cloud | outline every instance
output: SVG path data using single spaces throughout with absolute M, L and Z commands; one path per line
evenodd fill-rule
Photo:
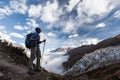
M 10 6 L 9 6 L 12 11 L 12 12 L 16 13 L 25 14 L 27 12 L 28 8 L 26 4 L 27 0 L 14 0 L 10 1 Z
M 13 41 L 9 35 L 1 32 L 0 30 L 0 40 L 4 40 L 4 39 L 10 42 L 16 43 L 14 42 L 16 41 Z
M 24 29 L 27 30 L 30 28 L 26 26 L 25 27 L 24 25 Z
M 18 33 L 10 33 L 9 35 L 12 37 L 21 38 L 21 39 L 25 37 L 24 36 Z
M 7 31 L 5 26 L 0 25 L 0 32 L 5 33 L 9 32 Z
M 38 18 L 44 22 L 47 23 L 52 23 L 58 20 L 60 15 L 61 15 L 62 12 L 61 9 L 59 9 L 58 1 L 56 0 L 52 1 L 54 2 L 47 1 L 45 5 L 37 4 L 39 5 L 31 5 L 28 11 L 28 13 L 29 17 Z
M 31 5 L 28 11 L 29 18 L 30 17 L 36 17 L 36 18 L 40 17 L 42 10 L 42 6 L 40 5 Z
M 101 41 L 102 40 L 100 40 L 97 38 L 87 38 L 83 40 L 82 40 L 80 45 L 87 45 L 96 44 Z
M 67 9 L 67 11 L 71 12 L 73 8 L 77 5 L 80 0 L 69 0 L 69 5 L 66 5 Z
M 17 25 L 16 26 L 15 24 L 14 29 L 20 30 L 24 30 L 24 27 Z
M 70 35 L 69 38 L 74 38 L 80 36 L 77 34 L 72 34 L 74 35 Z
M 42 63 L 42 67 L 43 67 L 48 71 L 53 73 L 62 74 L 64 70 L 64 68 L 62 64 L 68 60 L 69 56 L 64 56 L 65 53 L 55 53 L 57 54 L 52 53 L 48 53 L 44 55 L 43 58 Z
M 46 34 L 50 37 L 56 37 L 57 35 L 51 32 L 50 32 Z
M 46 5 L 44 6 L 42 11 L 43 11 L 41 15 L 41 18 L 40 19 L 44 22 L 48 23 L 52 23 L 58 20 L 61 13 L 61 9 L 60 11 L 59 6 L 57 0 L 54 0 L 52 4 L 50 1 L 47 1 Z
M 75 33 L 77 29 L 73 20 L 68 20 L 70 21 L 66 21 L 63 25 L 63 32 L 66 33 Z
M 39 24 L 37 24 L 36 20 L 32 19 L 27 19 L 27 23 L 26 21 L 27 26 L 35 28 L 35 27 L 39 27 Z
M 114 17 L 115 18 L 120 18 L 120 10 L 119 10 L 115 12 Z
M 5 30 L 6 27 L 4 26 L 0 26 L 0 30 Z
M 11 0 L 9 4 L 8 5 L 4 5 L 3 8 L 0 8 L 0 19 L 6 18 L 8 16 L 14 14 L 12 13 L 16 13 L 25 14 L 27 12 L 28 8 L 26 4 L 26 1 L 28 0 Z
M 0 19 L 2 19 L 6 17 L 7 16 L 11 15 L 12 13 L 12 12 L 8 6 L 4 6 L 6 7 L 0 8 Z
M 77 12 L 77 16 L 76 17 L 77 21 L 79 21 L 79 25 L 81 25 L 81 26 L 86 23 L 93 23 L 97 21 L 97 20 L 101 20 L 107 16 L 111 11 L 117 7 L 118 3 L 120 4 L 120 2 L 119 2 L 116 0 L 118 2 L 116 2 L 112 0 L 96 0 L 98 1 L 94 0 L 83 0 L 82 2 L 78 4 L 76 8 Z
M 84 45 L 87 45 L 96 44 L 101 41 L 101 40 L 97 38 L 93 38 L 87 37 L 89 38 L 85 38 L 78 36 L 80 37 L 70 38 L 68 39 L 63 41 L 62 44 L 62 45 L 70 47 L 72 46 L 77 47 Z
M 100 23 L 95 27 L 98 28 L 102 28 L 106 26 L 106 24 L 104 23 Z
M 118 4 L 120 4 L 120 2 L 119 2 L 116 0 L 115 1 L 111 0 L 97 0 L 99 1 L 93 0 L 83 0 L 81 3 L 80 0 L 69 0 L 69 4 L 65 5 L 66 9 L 67 7 L 68 12 L 62 10 L 62 12 L 65 14 L 61 14 L 62 16 L 62 18 L 60 18 L 58 23 L 57 24 L 57 25 L 61 25 L 61 23 L 63 28 L 62 32 L 70 34 L 71 33 L 76 33 L 80 30 L 77 29 L 84 29 L 84 27 L 87 27 L 86 24 L 91 24 L 95 26 L 97 26 L 93 24 L 99 21 L 102 21 L 102 19 L 106 18 L 111 12 L 113 9 L 117 8 Z M 106 26 L 105 22 L 104 24 L 100 24 L 96 27 L 104 27 Z M 101 6 L 102 4 L 102 8 Z M 87 28 L 86 29 L 87 31 Z
M 15 24 L 14 29 L 19 30 L 27 30 L 31 27 L 24 26 L 16 25 Z

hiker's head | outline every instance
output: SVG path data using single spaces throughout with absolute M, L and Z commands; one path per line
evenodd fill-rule
M 35 30 L 38 34 L 41 33 L 41 30 L 38 26 Z

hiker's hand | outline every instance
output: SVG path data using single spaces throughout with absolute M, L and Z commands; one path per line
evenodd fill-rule
M 46 42 L 46 39 L 44 39 L 43 42 Z

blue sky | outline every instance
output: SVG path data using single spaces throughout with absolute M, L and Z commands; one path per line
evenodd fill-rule
M 36 27 L 40 27 L 42 30 L 41 36 L 41 40 L 43 39 L 47 39 L 46 48 L 46 50 L 51 50 L 59 47 L 72 46 L 78 46 L 88 44 L 95 44 L 104 39 L 120 34 L 120 1 L 118 0 L 69 0 L 0 0 L 0 35 L 4 38 L 10 41 L 20 44 L 24 45 L 25 35 L 28 33 L 33 32 Z

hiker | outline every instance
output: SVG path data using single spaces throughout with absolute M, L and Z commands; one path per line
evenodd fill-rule
M 40 28 L 36 28 L 34 33 L 31 33 L 30 42 L 31 40 L 31 49 L 30 47 L 31 53 L 29 63 L 29 69 L 28 73 L 31 74 L 35 74 L 34 70 L 35 71 L 40 72 L 41 71 L 40 68 L 40 64 L 41 52 L 39 46 L 39 44 L 46 41 L 46 39 L 45 39 L 42 41 L 40 41 L 40 37 L 39 34 L 41 33 L 41 29 Z M 36 57 L 37 59 L 36 58 L 37 61 L 35 67 L 33 66 L 33 62 L 35 59 Z

